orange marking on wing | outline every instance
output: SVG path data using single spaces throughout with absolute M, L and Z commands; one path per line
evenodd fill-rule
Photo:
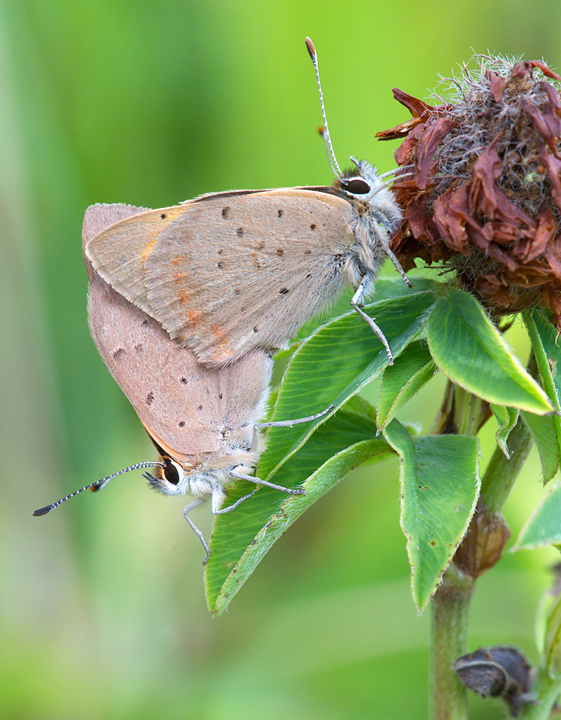
M 217 340 L 213 344 L 216 349 L 214 356 L 214 361 L 226 360 L 232 356 L 232 351 L 230 347 L 229 338 L 225 333 L 223 327 L 218 325 L 213 325 L 209 328 Z
M 142 261 L 145 261 L 152 250 L 155 243 L 157 239 L 157 237 L 155 237 L 152 241 L 147 244 L 141 253 L 141 257 Z

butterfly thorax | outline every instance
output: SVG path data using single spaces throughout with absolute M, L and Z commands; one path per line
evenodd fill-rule
M 373 291 L 380 268 L 386 258 L 391 235 L 398 227 L 402 218 L 402 213 L 393 196 L 380 179 L 376 168 L 366 161 L 357 162 L 357 168 L 336 182 L 336 186 L 352 207 L 352 217 L 350 228 L 354 238 L 354 242 L 348 254 L 343 272 L 346 282 L 356 287 L 366 276 L 367 280 L 366 297 Z

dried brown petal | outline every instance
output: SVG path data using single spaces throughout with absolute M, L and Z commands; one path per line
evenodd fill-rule
M 379 139 L 384 140 L 394 139 L 407 136 L 409 132 L 426 119 L 435 108 L 422 101 L 394 87 L 392 91 L 395 99 L 408 109 L 414 118 L 393 128 L 376 134 Z
M 539 302 L 552 309 L 559 329 L 561 322 L 561 100 L 556 83 L 561 79 L 541 61 L 520 61 L 513 64 L 499 58 L 479 59 L 480 68 L 466 72 L 464 80 L 454 80 L 455 102 L 433 107 L 396 89 L 393 95 L 413 114 L 413 120 L 378 135 L 384 138 L 405 137 L 395 154 L 398 165 L 414 164 L 414 176 L 394 185 L 394 192 L 404 211 L 404 220 L 393 241 L 392 247 L 404 266 L 410 269 L 418 258 L 428 263 L 439 262 L 456 271 L 463 288 L 474 293 L 496 315 L 514 312 Z
M 426 129 L 423 136 L 417 147 L 416 160 L 416 174 L 415 178 L 417 187 L 424 190 L 427 186 L 427 182 L 433 162 L 434 155 L 437 149 L 445 137 L 456 124 L 452 119 L 446 118 L 440 118 Z
M 556 156 L 555 156 L 543 149 L 540 154 L 540 158 L 545 166 L 551 185 L 551 192 L 552 198 L 557 207 L 561 210 L 561 184 L 560 180 L 561 170 L 561 160 Z
M 506 84 L 505 78 L 499 76 L 495 73 L 488 71 L 488 77 L 490 81 L 490 85 L 491 93 L 496 103 L 498 103 L 502 101 L 503 92 Z

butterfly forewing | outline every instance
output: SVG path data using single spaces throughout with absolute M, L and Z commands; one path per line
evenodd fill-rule
M 87 209 L 85 223 L 92 208 L 98 215 L 97 222 L 102 223 L 101 212 L 107 218 L 112 208 L 116 208 L 116 216 L 121 215 L 114 223 L 106 226 L 94 236 L 90 236 L 85 245 L 85 255 L 99 275 L 116 290 L 128 300 L 134 303 L 153 317 L 147 298 L 148 289 L 145 283 L 145 260 L 159 235 L 171 222 L 183 212 L 183 207 L 177 206 L 155 210 L 148 210 L 125 205 L 95 205 Z M 138 212 L 125 214 L 126 208 Z
M 344 257 L 355 239 L 349 227 L 352 217 L 349 203 L 327 190 L 294 188 L 255 192 L 225 193 L 204 196 L 177 208 L 168 208 L 131 218 L 99 235 L 89 243 L 87 252 L 94 266 L 112 286 L 159 321 L 178 343 L 193 348 L 199 360 L 212 365 L 224 365 L 258 348 L 272 350 L 284 345 L 307 319 L 329 304 L 341 288 Z M 115 249 L 114 245 L 125 245 L 126 249 Z

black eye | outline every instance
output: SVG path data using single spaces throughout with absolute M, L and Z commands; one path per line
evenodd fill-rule
M 352 178 L 347 182 L 346 187 L 347 192 L 358 195 L 363 194 L 368 194 L 371 189 L 369 183 L 359 177 L 355 177 L 357 178 Z
M 179 482 L 179 474 L 177 469 L 169 457 L 164 457 L 163 460 L 165 466 L 163 470 L 164 476 L 167 481 L 176 486 Z

